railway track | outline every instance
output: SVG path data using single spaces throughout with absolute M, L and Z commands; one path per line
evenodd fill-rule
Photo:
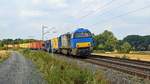
M 88 59 L 84 59 L 82 60 L 93 64 L 94 64 L 105 67 L 120 71 L 128 74 L 143 78 L 148 79 L 150 80 L 150 62 L 146 62 L 133 60 L 123 59 L 109 57 L 105 57 L 95 56 L 96 55 L 86 58 Z
M 115 57 L 103 56 L 96 55 L 92 55 L 92 57 L 97 58 L 102 58 L 109 59 L 117 61 L 120 61 L 128 63 L 136 64 L 150 67 L 150 62 L 146 61 L 139 60 L 127 59 L 119 58 Z
M 150 80 L 150 62 L 141 61 L 137 60 L 133 60 L 125 59 L 117 58 L 102 56 L 93 55 L 85 59 L 80 59 L 80 58 L 77 60 L 85 61 L 83 62 L 91 63 L 96 65 L 101 66 L 112 69 L 125 73 L 139 77 Z M 76 59 L 77 58 L 75 58 L 71 56 L 70 58 L 72 59 Z M 62 55 L 60 56 L 64 56 L 66 55 Z

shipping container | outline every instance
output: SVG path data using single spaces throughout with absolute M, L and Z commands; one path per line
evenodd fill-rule
M 24 44 L 19 44 L 20 48 L 24 48 Z
M 25 43 L 25 47 L 26 49 L 29 48 L 30 44 L 29 43 Z
M 51 48 L 52 50 L 51 45 L 51 40 L 48 40 L 44 42 L 44 45 L 43 50 L 48 51 L 46 52 L 51 52 Z
M 18 47 L 26 49 L 29 48 L 30 44 L 31 43 L 21 43 L 23 44 L 15 45 L 15 47 Z
M 58 43 L 58 38 L 53 38 L 52 41 L 52 48 L 54 49 L 58 49 L 59 48 Z
M 38 41 L 34 42 L 31 42 L 29 47 L 31 48 L 29 49 L 37 49 L 35 50 L 39 49 L 43 49 L 43 41 Z
M 14 47 L 15 48 L 19 48 L 19 44 L 15 44 Z
M 7 47 L 8 48 L 13 48 L 13 45 L 12 44 L 8 44 Z
M 70 48 L 70 41 L 71 35 L 69 34 L 65 34 L 63 35 L 62 35 L 60 39 L 61 39 L 61 48 L 66 48 L 66 49 Z

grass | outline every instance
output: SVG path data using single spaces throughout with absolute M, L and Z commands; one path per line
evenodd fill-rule
M 65 61 L 67 60 L 62 60 L 52 56 L 48 53 L 41 51 L 35 51 L 25 50 L 21 52 L 23 53 L 23 55 L 32 60 L 35 65 L 36 63 L 37 68 L 43 73 L 43 78 L 47 80 L 48 84 L 108 84 L 108 82 L 105 78 L 102 73 L 98 71 L 96 72 L 95 73 L 86 68 L 82 68 L 76 64 L 74 63 L 76 62 L 69 63 Z
M 4 61 L 5 60 L 9 57 L 10 53 L 9 51 L 3 50 L 1 51 L 0 52 L 0 62 Z
M 150 54 L 131 54 L 117 53 L 112 53 L 108 54 L 104 53 L 94 53 L 92 54 L 103 56 L 116 57 L 126 59 L 138 60 L 145 61 L 149 61 L 150 63 Z
M 120 58 L 125 59 L 130 59 L 130 57 L 126 55 L 124 55 Z

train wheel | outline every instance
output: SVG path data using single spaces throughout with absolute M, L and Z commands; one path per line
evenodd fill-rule
M 72 54 L 71 55 L 71 50 L 68 50 L 68 55 L 71 56 Z

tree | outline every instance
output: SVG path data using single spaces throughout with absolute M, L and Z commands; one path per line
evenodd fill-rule
M 150 51 L 150 43 L 147 50 Z
M 103 33 L 95 36 L 94 39 L 96 43 L 96 49 L 104 50 L 107 51 L 111 51 L 115 50 L 117 42 L 117 39 L 111 31 L 105 30 Z
M 122 40 L 125 42 L 126 42 L 130 43 L 133 48 L 137 51 L 147 51 L 149 47 L 148 47 L 150 44 L 150 35 L 148 36 L 144 36 L 134 35 L 130 35 L 126 37 Z
M 0 47 L 3 47 L 2 41 L 0 39 Z
M 122 40 L 118 40 L 117 44 L 116 45 L 116 50 L 120 52 L 121 52 L 122 48 L 121 50 L 121 46 L 122 46 L 124 42 Z
M 131 51 L 132 47 L 128 42 L 124 42 L 122 46 L 121 47 L 121 52 L 128 53 Z
M 24 39 L 26 40 L 22 39 L 13 39 L 15 40 L 11 39 L 4 39 L 0 41 L 0 46 L 2 46 L 6 44 L 18 44 L 31 42 L 36 41 L 33 39 Z

